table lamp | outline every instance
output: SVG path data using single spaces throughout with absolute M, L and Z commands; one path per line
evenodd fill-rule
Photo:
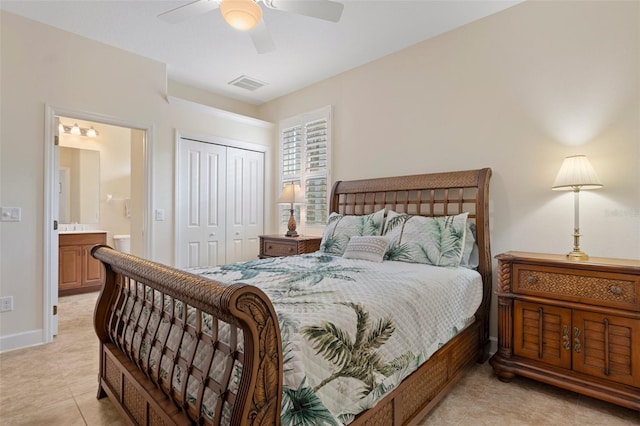
M 597 189 L 603 186 L 596 173 L 586 156 L 582 155 L 576 155 L 565 158 L 552 187 L 553 190 L 570 190 L 574 192 L 574 249 L 566 256 L 571 260 L 584 260 L 588 259 L 588 255 L 580 250 L 579 243 L 580 234 L 579 231 L 579 194 L 580 190 L 584 190 Z
M 305 203 L 305 197 L 300 185 L 290 183 L 285 185 L 281 194 L 277 202 L 281 204 L 290 204 L 290 216 L 288 222 L 288 231 L 284 236 L 291 237 L 296 237 L 299 235 L 296 231 L 296 223 L 294 215 L 294 204 L 300 204 Z

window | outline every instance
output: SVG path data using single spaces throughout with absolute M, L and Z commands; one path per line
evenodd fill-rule
M 280 121 L 280 169 L 281 173 L 280 188 L 289 183 L 299 184 L 305 191 L 306 202 L 303 206 L 294 205 L 294 214 L 297 223 L 301 228 L 322 227 L 326 224 L 328 213 L 328 187 L 330 180 L 331 107 L 327 106 L 318 110 Z M 286 226 L 289 216 L 289 206 L 282 206 L 280 224 Z

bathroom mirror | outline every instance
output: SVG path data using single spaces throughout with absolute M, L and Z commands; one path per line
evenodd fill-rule
M 59 147 L 59 223 L 99 224 L 100 198 L 100 151 L 63 147 Z

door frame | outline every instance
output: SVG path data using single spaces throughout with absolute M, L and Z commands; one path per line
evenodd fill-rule
M 143 257 L 148 257 L 151 253 L 152 228 L 153 222 L 151 217 L 152 195 L 152 148 L 154 137 L 154 126 L 130 121 L 121 118 L 45 104 L 44 155 L 44 170 L 43 247 L 43 343 L 51 342 L 57 330 L 57 323 L 54 311 L 54 302 L 57 303 L 58 258 L 58 231 L 53 225 L 59 214 L 56 210 L 57 201 L 56 182 L 56 161 L 54 141 L 58 134 L 56 117 L 61 116 L 110 125 L 140 130 L 146 134 L 143 140 L 144 173 L 143 228 Z
M 263 232 L 267 234 L 267 224 L 271 223 L 271 215 L 272 209 L 266 208 L 267 204 L 267 200 L 275 200 L 273 193 L 273 182 L 267 182 L 267 177 L 272 175 L 272 163 L 271 150 L 269 146 L 263 145 L 215 136 L 199 134 L 175 129 L 174 166 L 174 200 L 179 200 L 179 162 L 178 162 L 181 138 L 188 139 L 199 142 L 264 153 L 263 212 Z M 179 254 L 178 240 L 180 235 L 179 206 L 174 202 L 173 218 L 175 218 L 174 223 L 174 266 L 177 265 Z

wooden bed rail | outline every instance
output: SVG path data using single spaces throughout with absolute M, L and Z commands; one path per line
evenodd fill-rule
M 226 285 L 114 250 L 107 246 L 95 246 L 91 255 L 102 261 L 106 269 L 106 279 L 94 311 L 94 327 L 101 344 L 100 381 L 99 398 L 106 395 L 119 400 L 121 413 L 135 424 L 266 424 L 273 425 L 281 423 L 279 417 L 283 383 L 282 346 L 276 314 L 267 296 L 256 287 L 242 284 Z M 244 406 L 234 404 L 236 400 L 249 402 Z

